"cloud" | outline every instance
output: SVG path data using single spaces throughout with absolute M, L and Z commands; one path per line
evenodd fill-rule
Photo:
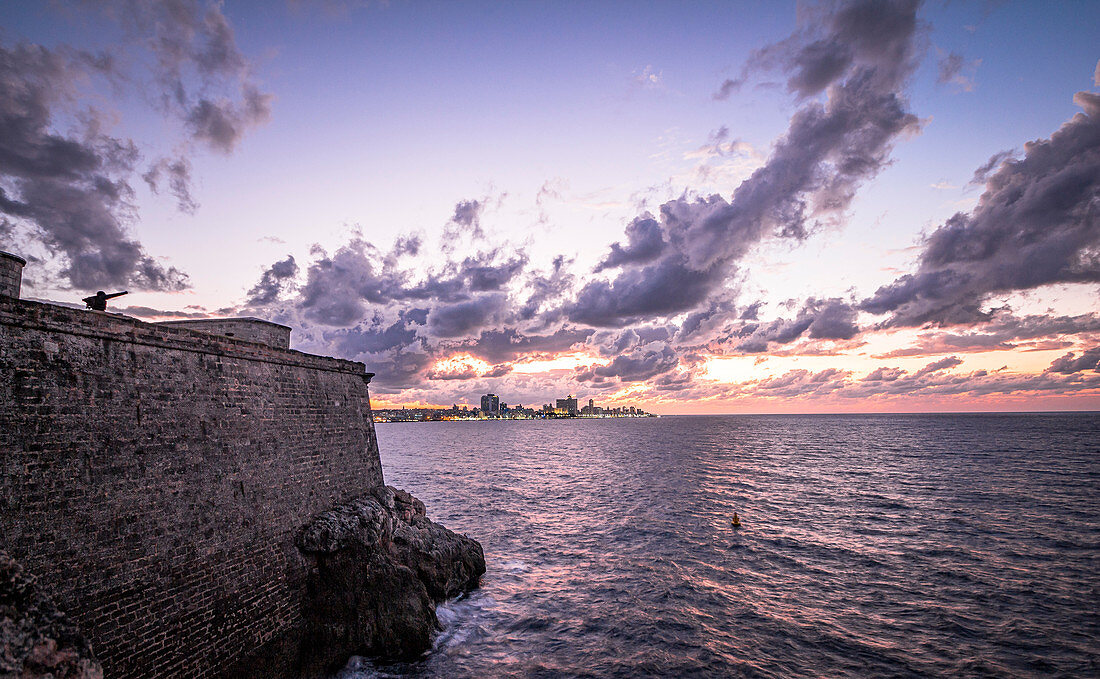
M 361 356 L 365 354 L 376 355 L 395 349 L 407 349 L 416 344 L 418 338 L 416 328 L 409 328 L 410 324 L 415 325 L 411 319 L 403 316 L 393 323 L 386 325 L 379 317 L 368 323 L 362 323 L 350 328 L 329 334 L 342 355 L 353 356 Z
M 977 352 L 1011 350 L 1023 346 L 1023 342 L 1051 338 L 1061 338 L 1100 333 L 1100 314 L 1091 313 L 1074 316 L 1051 316 L 1037 315 L 1017 316 L 1007 311 L 994 312 L 990 321 L 974 326 L 971 330 L 963 332 L 934 331 L 922 333 L 913 345 L 874 356 L 876 358 L 889 358 L 907 356 L 923 356 L 957 352 Z
M 806 332 L 811 339 L 840 340 L 848 340 L 860 332 L 856 322 L 857 311 L 851 305 L 837 298 L 822 300 L 811 298 L 805 302 L 802 308 L 794 319 L 778 319 L 765 324 L 749 324 L 742 329 L 741 334 L 742 339 L 736 348 L 740 351 L 754 353 L 765 352 L 771 343 L 785 344 L 799 338 Z
M 490 293 L 465 301 L 433 308 L 428 316 L 428 328 L 435 337 L 452 338 L 467 335 L 478 331 L 490 324 L 496 315 L 506 307 L 506 296 L 501 293 Z
M 826 91 L 825 101 L 809 100 L 794 114 L 785 136 L 776 143 L 768 160 L 737 188 L 729 201 L 718 195 L 702 198 L 682 197 L 662 204 L 658 215 L 644 215 L 629 225 L 626 246 L 616 242 L 598 269 L 619 268 L 613 279 L 589 281 L 563 313 L 573 321 L 599 327 L 620 327 L 645 319 L 667 317 L 695 309 L 720 290 L 737 269 L 738 260 L 765 237 L 803 239 L 821 221 L 846 209 L 860 184 L 884 167 L 895 138 L 918 127 L 917 118 L 907 111 L 900 92 L 914 69 L 913 41 L 917 30 L 914 2 L 854 2 L 825 20 L 822 31 L 797 35 L 767 51 L 790 72 L 788 87 L 805 99 Z
M 916 374 L 917 377 L 952 368 L 962 364 L 962 360 L 955 356 L 950 356 L 937 361 L 933 362 L 920 369 Z
M 728 99 L 735 92 L 739 91 L 744 82 L 744 79 L 725 79 L 716 92 L 711 96 L 715 100 L 720 101 Z
M 128 224 L 137 216 L 132 183 L 142 152 L 132 140 L 113 136 L 107 132 L 109 119 L 94 103 L 133 90 L 188 129 L 188 140 L 198 140 L 224 151 L 230 150 L 247 128 L 266 118 L 270 98 L 256 87 L 219 4 L 183 0 L 161 3 L 118 0 L 79 7 L 108 16 L 124 28 L 128 42 L 104 53 L 92 53 L 64 45 L 49 48 L 32 44 L 0 45 L 0 211 L 5 217 L 2 238 L 42 246 L 59 263 L 60 274 L 70 286 L 85 290 L 118 287 L 141 290 L 178 290 L 189 286 L 187 275 L 146 253 L 143 246 L 128 233 Z M 155 161 L 141 176 L 156 193 L 164 179 L 181 212 L 191 213 L 198 207 L 190 191 L 190 165 L 186 142 L 180 157 Z M 151 83 L 140 66 L 151 62 Z M 58 131 L 63 120 L 73 127 L 67 132 Z
M 260 306 L 274 303 L 287 286 L 298 274 L 299 268 L 293 256 L 289 256 L 284 260 L 277 262 L 263 272 L 260 280 L 248 293 L 246 304 L 250 306 Z
M 524 334 L 513 328 L 481 330 L 479 335 L 470 342 L 465 342 L 459 345 L 464 350 L 491 363 L 498 363 L 515 360 L 520 357 L 541 354 L 554 354 L 571 349 L 575 345 L 583 342 L 594 332 L 589 329 L 576 329 L 562 328 L 550 334 Z
M 174 0 L 170 2 L 146 2 L 142 0 L 116 0 L 101 4 L 99 10 L 123 26 L 131 40 L 154 56 L 153 80 L 158 87 L 155 97 L 158 106 L 184 120 L 191 138 L 214 150 L 226 153 L 231 152 L 250 128 L 269 119 L 272 96 L 260 91 L 246 59 L 237 47 L 233 30 L 218 3 L 195 0 Z
M 378 267 L 383 258 L 376 247 L 359 238 L 354 238 L 330 257 L 324 253 L 307 268 L 306 281 L 295 301 L 307 319 L 329 326 L 349 326 L 366 317 L 368 303 L 385 304 L 402 295 L 406 278 L 392 267 Z
M 632 75 L 631 82 L 634 86 L 645 89 L 659 89 L 663 86 L 662 73 L 654 70 L 651 65 L 648 65 L 640 71 L 635 71 Z
M 468 236 L 473 239 L 481 239 L 485 235 L 481 225 L 481 216 L 485 208 L 485 202 L 480 200 L 465 200 L 457 202 L 452 217 L 443 232 L 444 250 L 454 249 L 453 243 L 464 236 Z
M 186 121 L 193 137 L 205 143 L 212 148 L 227 154 L 232 151 L 248 129 L 269 119 L 272 96 L 260 92 L 253 87 L 247 86 L 243 93 L 243 102 L 238 105 L 227 99 L 210 100 L 205 98 L 197 101 L 187 113 Z
M 943 53 L 941 50 L 938 65 L 937 83 L 942 84 L 952 84 L 959 90 L 969 92 L 973 90 L 975 85 L 973 74 L 981 64 L 981 60 L 968 61 L 961 55 L 955 52 Z
M 1078 372 L 1091 370 L 1100 373 L 1100 345 L 1082 352 L 1078 357 L 1074 352 L 1070 352 L 1052 362 L 1047 371 L 1062 374 L 1073 374 Z
M 635 382 L 647 380 L 655 376 L 669 371 L 677 367 L 679 360 L 675 351 L 666 343 L 654 342 L 617 356 L 608 365 L 594 366 L 578 371 L 576 379 L 581 382 L 593 382 L 598 383 L 613 379 L 623 382 Z
M 709 359 L 719 354 L 760 353 L 829 355 L 852 352 L 860 340 L 859 313 L 863 303 L 840 297 L 816 297 L 784 305 L 787 317 L 760 321 L 763 302 L 742 303 L 743 259 L 767 239 L 800 241 L 840 218 L 862 185 L 888 165 L 894 143 L 920 128 L 904 97 L 923 30 L 916 21 L 916 2 L 857 2 L 831 6 L 836 10 L 785 41 L 760 51 L 746 71 L 746 78 L 765 68 L 783 69 L 796 106 L 787 129 L 749 177 L 724 196 L 686 193 L 628 219 L 623 234 L 604 251 L 586 280 L 563 254 L 534 264 L 527 248 L 506 246 L 483 250 L 474 242 L 453 246 L 453 240 L 479 234 L 487 200 L 459 200 L 443 226 L 444 251 L 427 253 L 419 237 L 400 238 L 386 251 L 355 236 L 331 255 L 319 249 L 303 267 L 303 286 L 287 289 L 299 272 L 277 261 L 249 293 L 260 304 L 300 324 L 299 347 L 363 360 L 374 373 L 377 393 L 401 393 L 404 400 L 461 401 L 480 390 L 511 394 L 509 401 L 541 400 L 554 392 L 629 393 L 660 399 L 793 398 L 849 399 L 906 395 L 1038 392 L 1065 388 L 1067 393 L 1100 387 L 1087 371 L 1030 376 L 960 370 L 965 352 L 1010 347 L 1050 349 L 1067 331 L 1080 333 L 1072 346 L 1092 346 L 1093 317 L 1014 316 L 1006 311 L 988 312 L 964 331 L 926 330 L 909 346 L 886 356 L 929 355 L 927 364 L 915 371 L 882 364 L 859 370 L 799 370 L 739 383 L 717 383 L 709 378 Z M 697 153 L 703 159 L 748 152 L 721 126 Z M 1017 162 L 1008 153 L 995 155 L 976 175 L 993 186 Z M 539 191 L 535 204 L 561 198 L 562 184 L 546 183 Z M 929 243 L 940 237 L 930 233 L 920 260 L 933 262 Z M 1057 365 L 1067 369 L 1079 360 L 1079 350 Z M 523 364 L 557 357 L 564 360 L 525 368 Z
M 177 200 L 178 209 L 187 214 L 194 214 L 198 207 L 190 192 L 191 178 L 191 165 L 189 159 L 184 157 L 174 159 L 162 158 L 155 163 L 143 174 L 142 178 L 154 193 L 159 193 L 162 178 L 166 177 L 169 191 Z
M 177 289 L 187 286 L 186 276 L 173 268 L 165 268 L 144 252 L 142 246 L 127 235 L 122 219 L 132 208 L 133 191 L 128 181 L 139 156 L 133 142 L 104 135 L 95 119 L 89 120 L 83 133 L 66 136 L 52 130 L 54 110 L 76 97 L 76 82 L 97 69 L 93 55 L 64 48 L 52 50 L 36 45 L 21 44 L 11 48 L 0 48 L 0 211 L 12 220 L 7 237 L 17 236 L 22 230 L 65 259 L 62 273 L 75 288 L 87 290 L 123 285 L 140 289 Z
M 981 306 L 991 294 L 1031 289 L 1055 283 L 1100 283 L 1100 95 L 1080 91 L 1073 99 L 1083 109 L 1049 138 L 1027 143 L 1022 159 L 1001 161 L 998 169 L 990 175 L 977 207 L 969 214 L 957 213 L 925 239 L 917 271 L 880 288 L 860 305 L 863 310 L 878 314 L 890 313 L 889 326 L 972 324 L 991 317 Z
M 488 253 L 480 253 L 476 256 L 465 258 L 462 263 L 460 277 L 465 279 L 470 290 L 475 291 L 493 291 L 500 290 L 522 272 L 527 262 L 526 256 L 521 254 L 515 256 L 500 264 L 496 265 L 490 263 L 497 257 L 499 250 Z
M 626 228 L 627 245 L 623 246 L 616 242 L 610 246 L 611 252 L 594 268 L 597 273 L 605 269 L 618 267 L 629 264 L 636 264 L 649 262 L 659 257 L 663 250 L 665 244 L 662 238 L 660 224 L 649 214 L 634 219 Z
M 517 313 L 520 319 L 526 321 L 533 319 L 544 307 L 560 301 L 568 291 L 572 290 L 575 278 L 569 271 L 567 267 L 574 260 L 567 260 L 562 254 L 553 258 L 550 272 L 537 271 L 530 273 L 525 288 L 531 291 Z M 558 320 L 558 314 L 546 314 L 543 320 L 545 325 Z
M 992 172 L 1000 167 L 1002 163 L 1010 158 L 1014 155 L 1014 151 L 1008 150 L 996 153 L 984 164 L 975 170 L 969 184 L 976 186 L 985 184 L 988 180 Z
M 879 367 L 861 379 L 853 379 L 851 372 L 832 369 L 815 373 L 802 369 L 791 370 L 779 376 L 746 382 L 727 389 L 722 395 L 731 399 L 782 399 L 786 400 L 828 397 L 849 400 L 876 398 L 918 398 L 962 396 L 979 397 L 1000 394 L 1021 394 L 1093 392 L 1100 390 L 1100 376 L 1063 375 L 1050 371 L 1035 375 L 981 370 L 965 373 L 951 372 L 958 359 L 952 357 L 929 364 L 913 374 L 899 368 Z

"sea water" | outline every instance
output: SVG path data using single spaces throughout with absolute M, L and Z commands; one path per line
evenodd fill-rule
M 480 589 L 437 610 L 442 627 L 431 650 L 415 663 L 385 664 L 354 658 L 339 677 L 489 677 L 1100 676 L 1100 414 L 778 416 L 713 416 L 610 420 L 502 421 L 378 425 L 386 481 L 424 500 L 431 518 L 482 542 L 488 567 Z M 741 528 L 730 525 L 734 511 L 741 517 Z

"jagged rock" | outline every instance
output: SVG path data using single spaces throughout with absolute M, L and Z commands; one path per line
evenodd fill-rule
M 0 679 L 103 679 L 102 668 L 94 656 L 89 642 L 55 605 L 50 598 L 37 590 L 35 578 L 22 570 L 21 566 L 5 553 L 0 551 Z
M 477 587 L 486 565 L 480 544 L 427 519 L 424 503 L 402 490 L 386 487 L 373 489 L 370 495 L 351 500 L 319 515 L 301 530 L 296 543 L 309 565 L 303 608 L 305 620 L 299 665 L 300 676 L 317 676 L 337 670 L 352 654 L 395 658 L 412 658 L 430 648 L 432 632 L 438 627 L 434 605 Z

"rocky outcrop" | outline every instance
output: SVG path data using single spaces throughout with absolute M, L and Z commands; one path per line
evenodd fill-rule
M 430 648 L 433 631 L 437 628 L 436 604 L 477 587 L 485 566 L 481 544 L 429 520 L 423 503 L 405 491 L 386 486 L 374 489 L 369 495 L 345 503 L 316 517 L 298 534 L 297 545 L 309 565 L 303 608 L 305 620 L 299 668 L 301 676 L 319 676 L 340 668 L 352 654 L 394 658 L 411 658 Z
M 7 679 L 103 679 L 102 668 L 93 655 L 90 644 L 77 628 L 54 604 L 51 599 L 38 590 L 34 576 L 24 572 L 17 562 L 0 551 L 0 677 Z

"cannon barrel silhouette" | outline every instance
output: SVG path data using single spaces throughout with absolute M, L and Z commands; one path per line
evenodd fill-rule
M 106 311 L 106 301 L 129 293 L 124 291 L 108 294 L 103 291 L 99 291 L 94 295 L 82 299 L 88 309 L 99 311 Z

